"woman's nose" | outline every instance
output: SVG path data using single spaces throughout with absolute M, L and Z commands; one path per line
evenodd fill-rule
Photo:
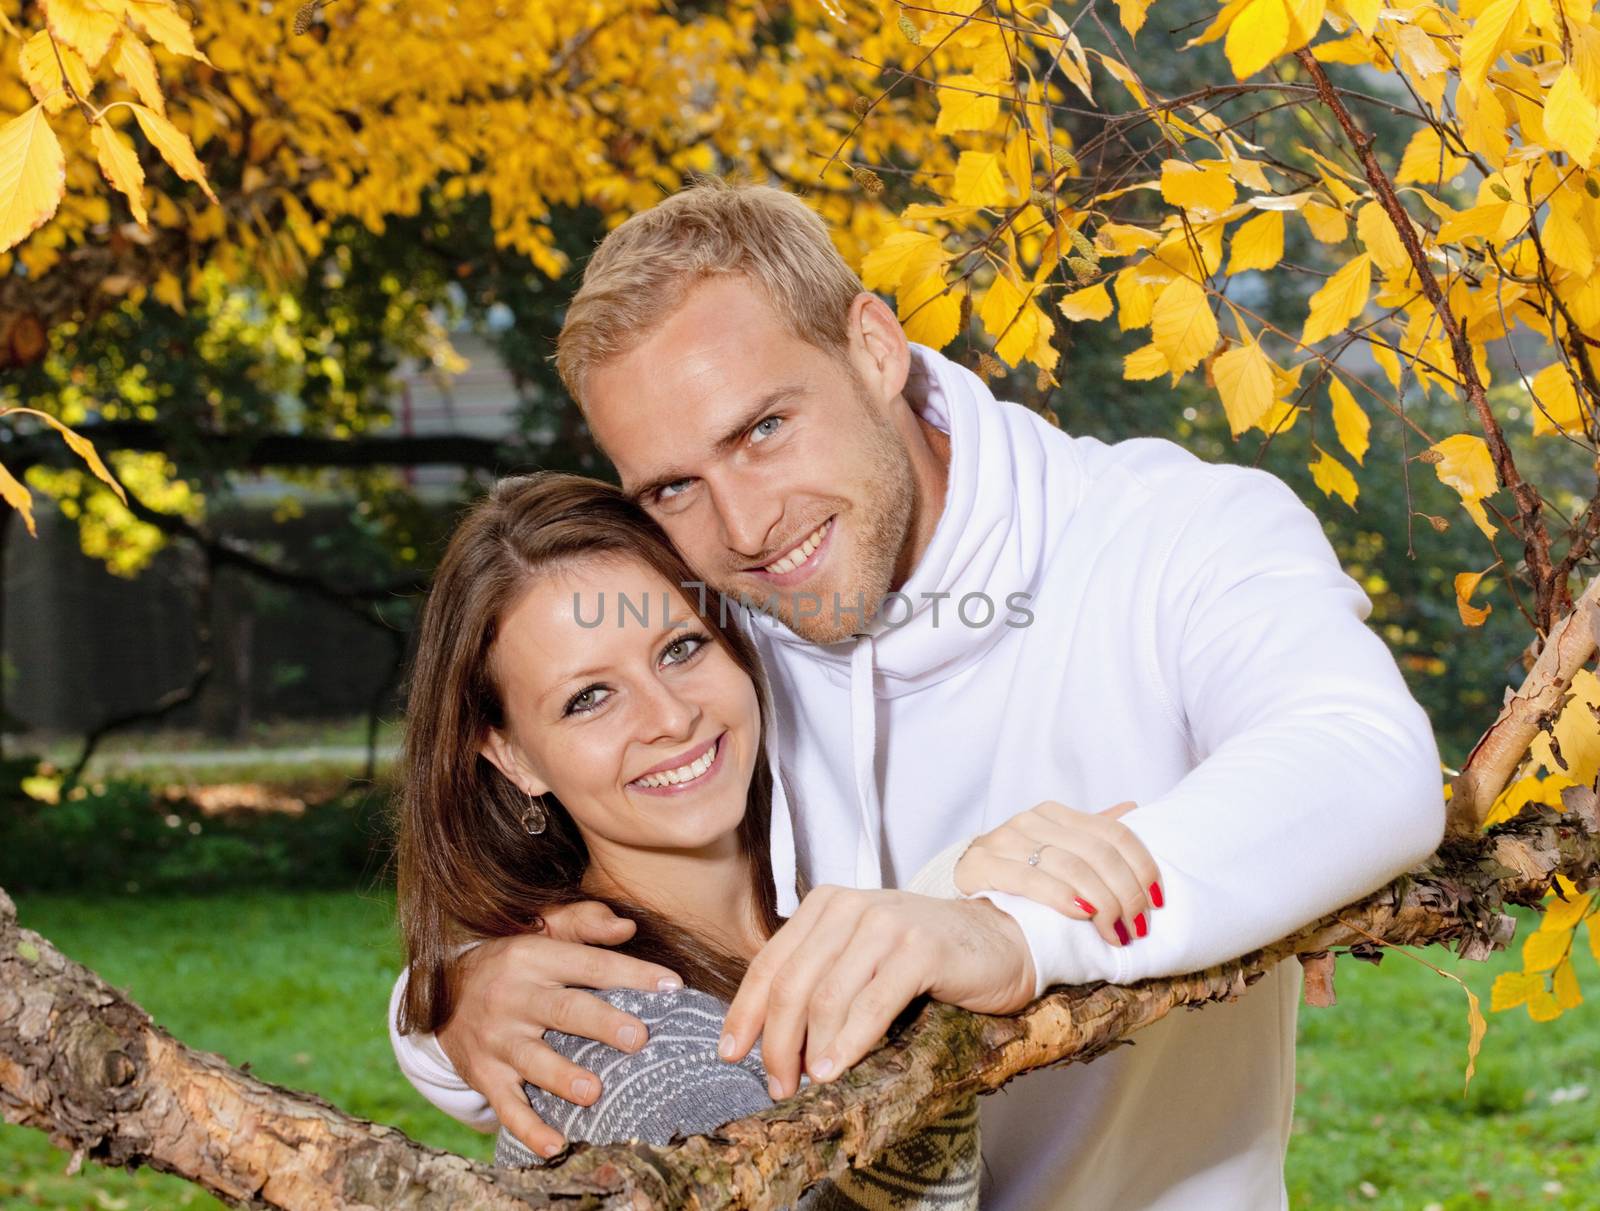
M 685 740 L 692 737 L 701 713 L 698 704 L 658 677 L 649 683 L 649 689 L 644 697 L 642 717 L 642 738 L 647 742 Z

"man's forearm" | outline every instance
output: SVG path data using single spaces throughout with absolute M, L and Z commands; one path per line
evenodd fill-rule
M 481 1131 L 493 1131 L 499 1127 L 498 1119 L 487 1100 L 460 1077 L 432 1034 L 401 1035 L 397 1025 L 398 1009 L 407 981 L 407 972 L 402 969 L 392 992 L 388 1014 L 388 1031 L 397 1062 L 403 1074 L 424 1098 L 448 1115 Z

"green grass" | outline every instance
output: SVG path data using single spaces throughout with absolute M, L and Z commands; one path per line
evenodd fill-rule
M 1292 1208 L 1370 1207 L 1390 1210 L 1600 1207 L 1600 1179 L 1593 1161 L 1600 1144 L 1600 1008 L 1589 1004 L 1551 1024 L 1533 1024 L 1520 1009 L 1492 1017 L 1469 1096 L 1462 1096 L 1467 1007 L 1461 989 L 1397 954 L 1377 968 L 1345 958 L 1338 965 L 1336 1008 L 1302 1009 L 1296 1128 L 1288 1165 Z M 349 893 L 258 894 L 225 898 L 98 900 L 37 896 L 20 899 L 22 920 L 129 992 L 180 1039 L 250 1066 L 262 1079 L 317 1092 L 353 1114 L 396 1125 L 426 1143 L 487 1160 L 492 1142 L 430 1109 L 394 1069 L 382 1019 L 397 959 L 387 898 Z M 74 1178 L 62 1176 L 67 1159 L 36 1132 L 0 1125 L 0 1207 L 131 1211 L 218 1206 L 190 1185 L 159 1174 L 110 1172 L 90 1167 Z M 1492 974 L 1516 963 L 1512 954 L 1475 966 L 1429 951 L 1428 958 L 1461 975 L 1486 1003 Z M 1579 975 L 1595 990 L 1594 963 L 1583 955 Z
M 78 899 L 40 896 L 17 898 L 21 921 L 131 995 L 176 1037 L 197 1048 L 220 1053 L 264 1080 L 320 1094 L 352 1114 L 397 1126 L 419 1141 L 484 1160 L 492 1158 L 493 1138 L 463 1127 L 425 1103 L 396 1069 L 384 1026 L 387 1000 L 399 961 L 388 898 L 347 893 L 255 893 L 227 898 Z M 119 1211 L 216 1208 L 222 1205 L 183 1180 L 146 1171 L 130 1174 L 88 1166 L 75 1178 L 62 1175 L 68 1158 L 38 1132 L 0 1124 L 0 1207 Z

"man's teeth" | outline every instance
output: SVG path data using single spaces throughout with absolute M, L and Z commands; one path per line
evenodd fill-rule
M 827 535 L 832 519 L 830 518 L 809 535 L 801 544 L 779 559 L 767 565 L 765 570 L 777 574 L 783 574 L 792 571 L 805 562 Z
M 697 760 L 678 768 L 660 773 L 645 776 L 636 780 L 637 784 L 644 787 L 659 787 L 682 784 L 702 776 L 709 768 L 715 759 L 720 745 L 720 739 Z

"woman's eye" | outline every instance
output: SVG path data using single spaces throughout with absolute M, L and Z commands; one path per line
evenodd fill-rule
M 757 423 L 751 431 L 752 440 L 758 442 L 772 435 L 781 426 L 782 418 L 774 416 L 770 416 Z
M 600 705 L 609 692 L 602 687 L 595 686 L 586 688 L 573 696 L 566 704 L 565 713 L 569 715 L 591 711 Z
M 705 641 L 702 637 L 694 636 L 686 636 L 675 641 L 666 648 L 663 653 L 662 664 L 682 663 L 695 653 Z

